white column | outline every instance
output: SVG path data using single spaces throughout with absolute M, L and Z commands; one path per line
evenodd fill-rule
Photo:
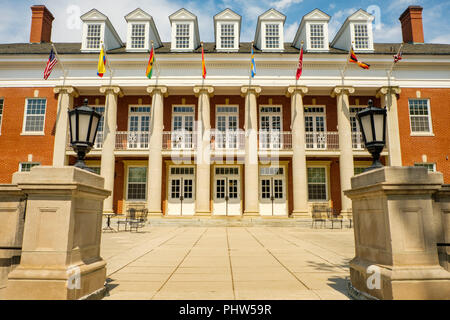
M 210 132 L 211 128 L 210 119 L 210 97 L 212 97 L 215 89 L 211 86 L 195 86 L 193 90 L 198 99 L 198 105 L 197 148 L 196 160 L 197 164 L 196 181 L 196 216 L 206 216 L 211 214 L 210 193 L 211 195 L 210 184 Z
M 106 95 L 105 99 L 104 128 L 103 143 L 101 159 L 101 176 L 103 176 L 105 180 L 105 184 L 104 188 L 111 191 L 111 195 L 104 201 L 104 207 L 103 209 L 104 213 L 109 213 L 113 212 L 114 179 L 115 173 L 115 154 L 114 156 L 116 136 L 118 96 L 124 96 L 119 86 L 104 86 L 100 88 L 100 93 L 101 93 Z
M 401 89 L 398 87 L 383 87 L 378 90 L 377 94 L 377 98 L 380 98 L 382 107 L 387 109 L 387 145 L 389 153 L 389 166 L 402 166 L 401 146 L 400 141 L 399 127 L 398 114 L 397 99 L 397 95 L 401 93 Z
M 259 183 L 258 140 L 257 135 L 258 129 L 257 106 L 257 99 L 262 89 L 258 86 L 245 86 L 241 88 L 242 97 L 245 97 L 245 168 L 245 206 L 244 215 L 249 216 L 259 216 Z
M 344 195 L 344 191 L 351 189 L 351 179 L 354 175 L 354 164 L 351 127 L 350 121 L 349 98 L 349 94 L 353 94 L 355 91 L 354 87 L 338 86 L 333 89 L 331 96 L 337 98 L 337 112 L 339 136 L 340 158 L 339 157 L 340 166 L 341 203 L 342 205 L 341 214 L 345 217 L 352 215 L 352 202 L 348 197 Z
M 67 165 L 66 149 L 68 140 L 68 130 L 69 126 L 68 121 L 68 111 L 74 107 L 74 97 L 79 97 L 78 91 L 74 87 L 70 86 L 58 86 L 54 88 L 54 93 L 58 95 L 58 104 L 56 124 L 54 147 L 53 158 L 53 167 L 62 167 Z
M 290 86 L 287 91 L 287 96 L 291 98 L 291 122 L 292 140 L 293 156 L 292 161 L 293 191 L 293 215 L 297 217 L 309 217 L 311 216 L 308 209 L 307 178 L 306 158 L 305 147 L 305 128 L 304 115 L 303 96 L 308 92 L 308 88 L 303 86 Z
M 162 215 L 162 207 L 161 203 L 162 199 L 162 140 L 164 125 L 163 126 L 164 98 L 168 96 L 168 90 L 166 86 L 151 86 L 147 87 L 147 92 L 152 96 L 151 119 L 149 146 L 148 177 L 147 204 L 149 212 L 149 215 L 157 216 Z

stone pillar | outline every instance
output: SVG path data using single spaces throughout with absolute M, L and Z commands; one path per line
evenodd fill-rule
M 111 195 L 104 201 L 104 213 L 113 213 L 114 175 L 115 177 L 115 154 L 114 156 L 116 138 L 117 116 L 118 96 L 122 97 L 123 94 L 119 86 L 104 86 L 100 88 L 100 93 L 105 94 L 106 95 L 105 99 L 104 128 L 102 153 L 101 158 L 101 175 L 105 180 L 105 189 L 111 191 Z
M 332 90 L 331 96 L 337 98 L 337 111 L 338 125 L 339 139 L 340 155 L 339 159 L 340 165 L 341 202 L 342 206 L 341 213 L 344 217 L 349 217 L 352 213 L 352 203 L 350 199 L 344 195 L 344 190 L 350 189 L 351 179 L 354 175 L 354 166 L 352 136 L 350 120 L 349 99 L 349 94 L 353 94 L 356 90 L 352 87 L 338 86 Z
M 450 299 L 450 273 L 439 265 L 436 234 L 433 224 L 433 195 L 441 189 L 444 176 L 440 173 L 429 173 L 426 168 L 402 167 L 385 167 L 355 176 L 351 180 L 351 189 L 344 192 L 353 202 L 353 209 L 356 257 L 350 262 L 351 288 L 350 292 L 357 296 L 382 299 L 396 300 Z
M 147 205 L 149 211 L 149 215 L 158 216 L 162 215 L 162 153 L 162 139 L 164 127 L 163 121 L 164 107 L 164 97 L 168 97 L 168 90 L 166 86 L 147 86 L 147 92 L 152 96 L 151 119 L 151 123 L 149 145 L 148 179 Z
M 101 237 L 103 200 L 111 193 L 104 189 L 104 179 L 98 175 L 73 167 L 56 168 L 52 167 L 35 167 L 28 173 L 14 173 L 12 182 L 28 196 L 20 265 L 9 274 L 6 292 L 7 300 L 68 300 L 94 298 L 102 297 L 105 289 L 104 285 L 106 278 L 106 262 L 100 257 L 100 247 Z
M 258 128 L 257 105 L 257 98 L 261 92 L 261 88 L 258 86 L 243 86 L 241 89 L 241 94 L 245 99 L 245 161 L 245 205 L 244 216 L 259 216 L 259 172 L 258 149 Z
M 68 121 L 68 111 L 74 108 L 74 97 L 79 97 L 78 91 L 74 87 L 70 86 L 58 86 L 54 88 L 54 93 L 58 95 L 58 104 L 56 124 L 54 147 L 53 158 L 53 166 L 58 167 L 62 167 L 67 164 L 66 149 L 68 141 L 68 130 L 69 126 Z
M 292 214 L 293 216 L 306 218 L 311 216 L 308 209 L 307 178 L 306 158 L 305 147 L 305 124 L 304 115 L 303 96 L 308 92 L 308 88 L 303 86 L 290 86 L 287 91 L 287 96 L 291 98 L 291 120 L 292 142 L 293 153 L 292 164 L 293 188 L 294 209 Z
M 383 87 L 378 90 L 377 94 L 377 98 L 381 98 L 381 106 L 387 109 L 387 145 L 389 153 L 389 157 L 388 158 L 390 166 L 402 166 L 402 162 L 401 149 L 399 128 L 398 115 L 397 99 L 397 95 L 401 93 L 401 89 L 398 87 Z
M 25 213 L 25 196 L 19 188 L 15 185 L 0 185 L 0 219 L 1 223 L 0 232 L 0 300 L 6 300 L 6 286 L 9 273 L 19 264 L 21 255 Z
M 211 151 L 210 148 L 211 142 L 210 132 L 211 128 L 210 119 L 210 97 L 212 97 L 214 93 L 214 88 L 211 86 L 195 86 L 193 90 L 198 100 L 197 150 L 196 157 L 197 164 L 196 181 L 196 216 L 207 216 L 211 214 L 210 193 L 211 193 L 210 186 L 210 155 Z

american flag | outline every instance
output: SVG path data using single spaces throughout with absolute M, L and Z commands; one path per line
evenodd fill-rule
M 55 54 L 53 48 L 50 53 L 50 54 L 46 67 L 44 71 L 44 79 L 47 80 L 50 75 L 52 71 L 52 70 L 57 63 L 58 61 Z
M 394 63 L 396 63 L 401 60 L 402 60 L 402 51 L 398 51 L 400 52 L 398 54 L 394 56 Z

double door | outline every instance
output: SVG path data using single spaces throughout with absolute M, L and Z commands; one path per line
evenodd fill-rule
M 191 216 L 195 214 L 195 178 L 194 167 L 171 167 L 169 175 L 168 202 L 168 208 L 167 213 L 168 215 L 187 216 Z
M 282 119 L 281 114 L 262 114 L 260 118 L 260 149 L 279 149 L 281 146 Z
M 287 190 L 285 172 L 284 167 L 275 168 L 271 167 L 263 167 L 260 170 L 259 196 L 260 194 L 260 214 L 263 216 L 285 216 L 288 214 L 287 197 Z
M 149 147 L 149 138 L 150 118 L 150 114 L 133 114 L 129 116 L 129 128 L 127 140 L 128 144 L 128 149 L 141 149 Z
M 327 144 L 326 125 L 326 119 L 325 115 L 317 114 L 305 114 L 305 122 L 306 144 L 306 148 L 311 149 L 326 149 Z
M 213 198 L 213 211 L 214 215 L 233 216 L 237 216 L 241 215 L 241 195 L 239 167 L 215 167 Z
M 172 137 L 172 149 L 189 149 L 193 148 L 193 142 L 194 120 L 194 115 L 189 113 L 190 114 L 175 114 L 173 117 L 172 126 L 173 130 Z
M 216 126 L 217 130 L 216 135 L 216 139 L 215 141 L 217 149 L 233 149 L 237 148 L 238 144 L 238 114 L 218 114 L 216 122 L 217 120 Z

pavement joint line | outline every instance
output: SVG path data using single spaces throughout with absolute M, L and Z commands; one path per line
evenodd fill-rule
M 255 235 L 246 228 L 247 232 L 267 251 L 280 265 L 284 268 L 299 282 L 315 295 L 317 296 L 319 300 L 322 300 L 320 296 L 313 290 L 302 281 L 288 268 L 268 249 L 263 245 Z M 280 235 L 274 234 L 278 236 Z
M 107 277 L 109 277 L 113 275 L 131 264 L 132 263 L 151 252 L 160 247 L 180 234 L 177 233 L 173 235 L 173 236 L 157 245 L 157 246 L 147 251 L 141 255 L 130 261 L 126 264 L 116 270 L 111 273 L 107 274 Z M 174 231 L 175 232 L 180 229 L 179 227 L 172 231 Z M 184 229 L 182 233 L 187 232 Z M 119 254 L 115 255 L 116 256 Z
M 159 289 L 155 291 L 155 292 L 150 299 L 151 300 L 153 300 L 155 297 L 162 289 L 167 283 L 174 274 L 179 268 L 184 261 L 191 252 L 193 248 L 197 245 L 200 240 L 208 230 L 208 228 L 205 228 L 205 229 L 194 243 L 180 262 L 175 268 L 173 271 L 164 282 L 160 287 Z
M 348 271 L 347 269 L 337 264 L 326 259 L 312 251 L 306 248 L 303 248 L 305 251 L 323 260 L 329 264 L 333 266 L 343 270 Z M 275 234 L 275 235 L 292 244 L 298 247 L 300 247 L 297 243 L 287 239 L 276 233 L 275 233 L 271 230 L 269 231 Z M 327 249 L 325 249 L 312 242 L 297 238 L 298 237 L 294 237 L 297 239 L 308 244 L 319 247 L 321 249 L 327 251 Z M 330 251 L 334 253 L 334 252 L 330 250 Z M 339 256 L 343 257 L 340 255 L 339 255 Z
M 230 248 L 229 237 L 228 228 L 227 226 L 226 231 L 227 241 L 228 255 L 230 267 L 231 277 L 232 282 L 233 296 L 234 300 L 236 300 L 235 286 L 234 283 L 233 270 L 231 261 Z

